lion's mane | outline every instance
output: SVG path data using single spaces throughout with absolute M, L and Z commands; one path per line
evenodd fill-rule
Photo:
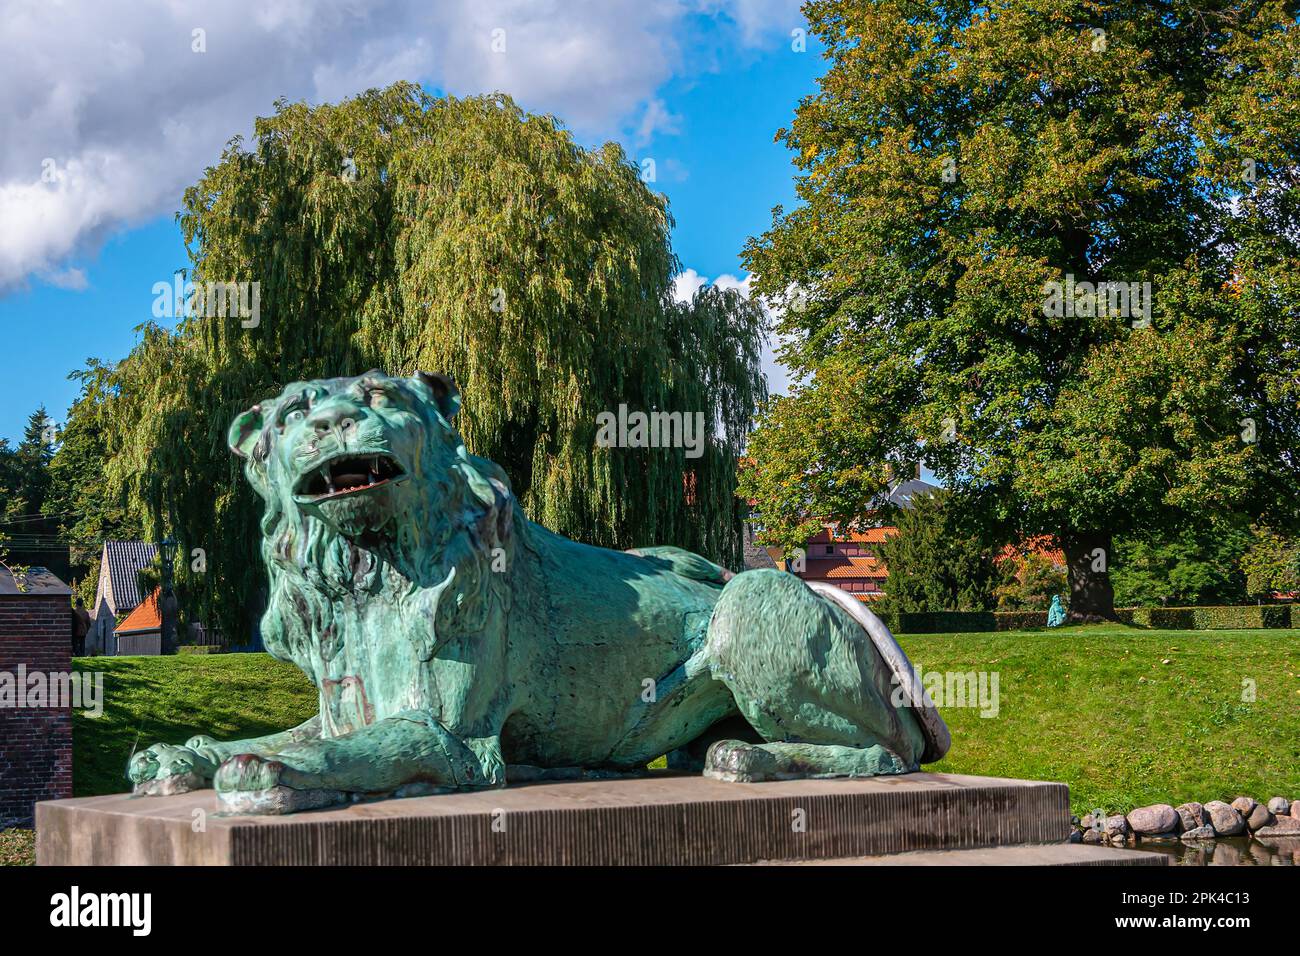
M 250 479 L 267 503 L 261 522 L 261 552 L 269 574 L 269 601 L 261 622 L 264 645 L 273 656 L 296 664 L 319 684 L 327 665 L 353 636 L 349 631 L 358 614 L 374 602 L 383 602 L 405 637 L 414 643 L 421 660 L 428 660 L 451 636 L 481 628 L 493 611 L 509 612 L 510 589 L 505 579 L 527 528 L 505 472 L 493 462 L 468 454 L 458 433 L 423 394 L 412 388 L 413 406 L 419 410 L 425 436 L 402 494 L 393 499 L 402 503 L 375 541 L 351 541 L 320 518 L 304 512 L 293 500 L 293 487 L 275 479 L 266 465 L 278 436 L 268 425 L 247 465 Z

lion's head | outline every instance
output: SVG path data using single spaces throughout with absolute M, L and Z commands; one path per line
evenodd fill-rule
M 247 474 L 255 489 L 272 505 L 316 517 L 347 538 L 377 545 L 394 535 L 396 520 L 418 494 L 410 480 L 429 468 L 445 470 L 464 448 L 450 423 L 459 407 L 459 394 L 449 377 L 420 373 L 409 379 L 389 377 L 374 370 L 359 377 L 290 383 L 278 398 L 255 405 L 232 423 L 228 440 L 233 451 L 248 460 Z
M 515 501 L 502 468 L 468 453 L 452 422 L 460 406 L 459 393 L 450 377 L 419 372 L 406 379 L 371 371 L 361 376 L 292 383 L 277 398 L 261 402 L 237 417 L 229 430 L 230 449 L 246 460 L 245 475 L 265 502 L 262 551 L 271 575 L 272 591 L 266 626 L 288 629 L 284 643 L 295 647 L 328 629 L 334 605 L 341 601 L 394 600 L 413 589 L 452 586 L 455 607 L 471 613 L 481 605 L 488 566 L 498 555 L 504 563 L 512 550 Z

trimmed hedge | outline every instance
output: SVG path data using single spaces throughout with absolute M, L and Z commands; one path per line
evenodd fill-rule
M 1300 605 L 1271 604 L 1267 605 L 1136 608 L 1116 609 L 1119 622 L 1136 627 L 1173 630 L 1252 629 L 1275 629 L 1300 628 Z M 1047 626 L 1047 611 L 971 612 L 949 611 L 913 613 L 874 610 L 894 633 L 906 634 L 984 632 L 1043 629 Z
M 177 647 L 177 655 L 206 655 L 223 653 L 220 645 L 181 645 Z
M 1295 611 L 1295 605 L 1270 604 L 1266 605 L 1137 608 L 1117 609 L 1117 616 L 1121 622 L 1134 626 L 1161 629 L 1193 629 L 1198 630 L 1221 629 L 1267 629 L 1300 627 L 1300 614 Z
M 956 611 L 936 612 L 886 612 L 880 615 L 890 630 L 896 633 L 947 633 L 1004 631 L 1027 629 L 1040 629 L 1047 627 L 1047 611 L 1011 611 L 1001 612 L 979 611 L 964 612 Z
M 1035 629 L 1047 629 L 1048 613 L 1045 609 L 1044 611 L 1016 611 L 994 612 L 993 616 L 997 625 L 995 629 L 1001 631 L 1010 630 Z

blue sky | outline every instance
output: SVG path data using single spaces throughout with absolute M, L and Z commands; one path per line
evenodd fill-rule
M 677 223 L 673 241 L 689 286 L 704 280 L 742 281 L 739 253 L 747 238 L 768 226 L 772 205 L 793 202 L 793 166 L 773 133 L 789 122 L 799 98 L 813 91 L 823 64 L 814 40 L 797 53 L 790 32 L 805 25 L 794 3 L 769 0 L 666 2 L 653 12 L 617 1 L 553 5 L 549 20 L 508 0 L 467 3 L 451 24 L 471 39 L 440 49 L 439 25 L 416 5 L 385 3 L 404 23 L 378 25 L 343 18 L 336 3 L 301 1 L 314 9 L 312 21 L 257 20 L 253 30 L 234 21 L 205 28 L 206 51 L 193 51 L 198 14 L 161 29 L 157 21 L 170 4 L 133 23 L 101 20 L 70 38 L 54 21 L 19 22 L 0 44 L 0 55 L 28 61 L 27 78 L 61 46 L 68 60 L 106 54 L 115 66 L 75 77 L 77 103 L 28 104 L 3 121 L 11 138 L 0 150 L 0 283 L 0 325 L 4 330 L 6 376 L 0 376 L 0 437 L 16 440 L 30 411 L 41 402 L 59 422 L 77 391 L 66 375 L 92 356 L 112 361 L 126 354 L 136 339 L 134 328 L 151 317 L 152 286 L 188 263 L 173 215 L 182 189 L 194 181 L 230 135 L 246 129 L 280 95 L 320 102 L 403 77 L 458 94 L 504 89 L 529 109 L 554 113 L 588 146 L 614 138 L 636 159 L 654 158 L 658 189 L 667 194 Z M 262 69 L 261 44 L 284 44 L 287 34 L 300 46 L 291 61 Z M 181 82 L 159 81 L 149 53 L 177 59 L 193 76 Z M 514 53 L 492 59 L 480 42 L 499 20 Z M 41 162 L 49 156 L 64 178 L 38 193 Z M 199 52 L 230 58 L 217 69 Z M 154 82 L 128 104 L 121 96 Z

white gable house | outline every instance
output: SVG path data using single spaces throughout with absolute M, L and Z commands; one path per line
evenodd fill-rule
M 91 612 L 92 624 L 86 643 L 86 654 L 116 654 L 115 624 L 119 618 L 135 609 L 145 599 L 139 588 L 138 572 L 153 563 L 157 553 L 156 545 L 137 540 L 108 540 L 104 543 L 94 607 Z

